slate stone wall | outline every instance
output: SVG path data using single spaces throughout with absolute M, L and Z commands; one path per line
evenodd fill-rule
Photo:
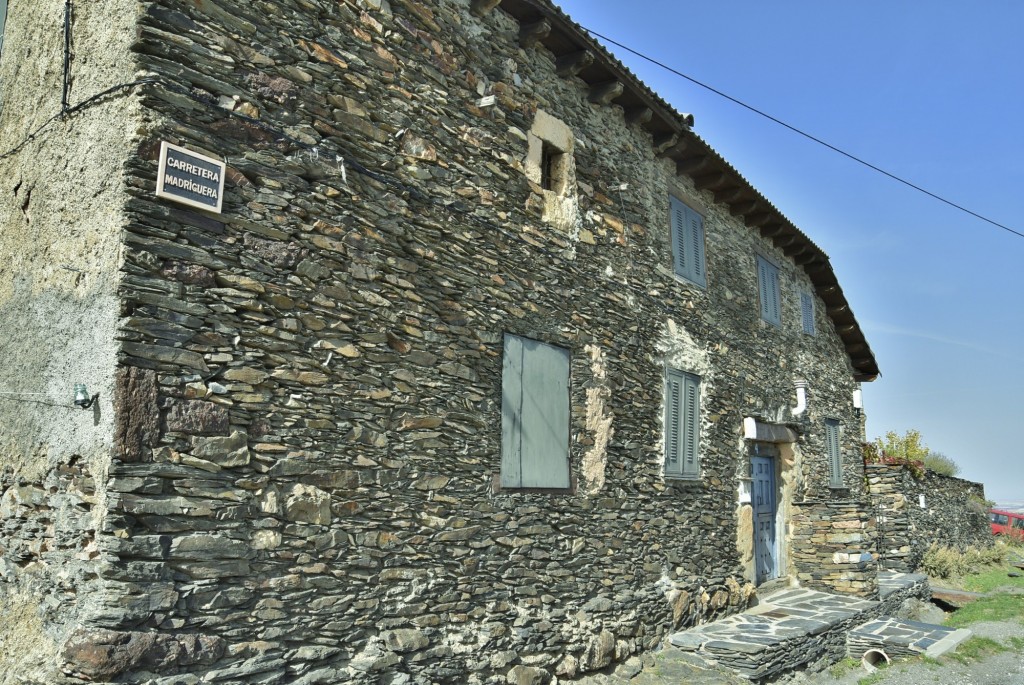
M 960 549 L 990 546 L 993 542 L 983 484 L 926 471 L 918 478 L 903 465 L 869 464 L 865 466 L 872 502 L 878 519 L 880 563 L 884 569 L 908 572 L 916 570 L 928 548 L 934 544 Z
M 802 586 L 834 593 L 849 594 L 870 599 L 878 598 L 877 524 L 865 501 L 805 501 L 796 504 L 793 519 L 794 532 L 792 543 L 794 561 L 798 580 Z
M 816 299 L 816 336 L 800 332 L 799 291 L 813 291 L 807 274 L 654 152 L 649 135 L 625 123 L 620 108 L 591 104 L 579 82 L 558 77 L 550 53 L 518 45 L 519 26 L 500 10 L 478 19 L 464 2 L 164 0 L 144 4 L 133 56 L 161 84 L 143 88 L 144 112 L 126 126 L 139 135 L 127 164 L 113 444 L 98 545 L 104 591 L 91 596 L 92 612 L 61 650 L 65 673 L 128 683 L 143 671 L 168 684 L 184 672 L 222 683 L 531 683 L 593 671 L 659 644 L 668 631 L 743 609 L 753 592 L 737 550 L 737 478 L 747 475 L 742 418 L 787 424 L 798 433 L 786 486 L 803 499 L 857 498 L 864 490 L 860 459 L 843 459 L 845 490 L 829 491 L 823 421 L 840 419 L 844 456 L 856 454 L 863 435 L 851 405 L 852 372 L 841 341 Z M 568 348 L 571 360 L 571 492 L 555 494 L 495 488 L 500 462 L 502 337 L 507 332 Z M 162 139 L 227 159 L 229 169 L 223 215 L 204 215 L 155 198 L 156 159 Z M 701 376 L 701 479 L 675 480 L 662 475 L 663 383 L 666 364 Z M 576 194 L 556 203 L 525 172 L 529 133 L 541 110 L 573 130 Z M 673 192 L 705 214 L 708 288 L 700 289 L 672 275 L 668 193 Z M 755 258 L 760 253 L 779 263 L 783 327 L 760 321 Z M 792 415 L 797 379 L 810 383 L 808 411 Z

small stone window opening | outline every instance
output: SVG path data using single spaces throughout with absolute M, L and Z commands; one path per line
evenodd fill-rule
M 576 195 L 576 175 L 574 158 L 575 138 L 569 126 L 540 108 L 536 114 L 533 125 L 527 135 L 527 153 L 523 163 L 523 170 L 528 180 L 535 184 L 535 195 L 531 201 L 533 209 L 539 209 L 542 220 L 568 232 L 574 231 L 580 221 L 578 202 Z
M 559 194 L 563 192 L 565 185 L 565 153 L 545 140 L 542 144 L 541 161 L 541 180 L 540 184 L 542 188 Z

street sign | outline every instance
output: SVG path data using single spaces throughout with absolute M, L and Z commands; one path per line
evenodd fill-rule
M 221 214 L 226 165 L 222 162 L 179 146 L 163 141 L 161 145 L 156 194 L 159 197 Z

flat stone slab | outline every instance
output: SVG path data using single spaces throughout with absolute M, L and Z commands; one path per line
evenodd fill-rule
M 818 662 L 828 653 L 839 659 L 844 649 L 859 655 L 871 648 L 880 648 L 892 656 L 918 653 L 933 654 L 927 649 L 948 649 L 964 638 L 947 628 L 891 619 L 865 623 L 857 629 L 864 629 L 863 639 L 852 648 L 845 632 L 853 625 L 879 613 L 881 602 L 805 589 L 782 589 L 764 597 L 759 604 L 742 613 L 671 635 L 668 643 L 710 666 L 728 669 L 745 679 L 759 681 Z M 926 578 L 920 574 L 879 573 L 879 582 L 886 595 L 926 582 Z M 908 644 L 900 647 L 900 639 Z
M 982 597 L 982 594 L 942 587 L 932 586 L 932 597 L 953 607 L 960 608 Z
M 900 657 L 922 655 L 937 657 L 953 649 L 972 634 L 971 630 L 953 628 L 913 621 L 883 617 L 858 626 L 850 631 L 848 638 L 848 649 L 851 656 L 857 656 L 870 649 L 880 649 L 891 657 Z
M 892 572 L 893 571 L 879 571 L 877 577 L 880 597 L 883 599 L 894 592 L 901 590 L 910 585 L 916 584 L 927 580 L 927 576 L 923 574 Z
M 877 602 L 805 589 L 785 589 L 769 595 L 758 605 L 743 613 L 672 635 L 668 638 L 671 645 L 703 657 L 708 663 L 728 668 L 748 679 L 759 680 L 778 672 L 796 668 L 817 656 L 816 637 L 876 606 Z

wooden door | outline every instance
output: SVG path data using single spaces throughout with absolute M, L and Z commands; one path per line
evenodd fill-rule
M 776 537 L 777 503 L 775 484 L 775 461 L 773 457 L 751 456 L 752 472 L 754 535 L 754 547 L 756 572 L 755 583 L 759 585 L 768 580 L 778 577 L 778 546 Z

